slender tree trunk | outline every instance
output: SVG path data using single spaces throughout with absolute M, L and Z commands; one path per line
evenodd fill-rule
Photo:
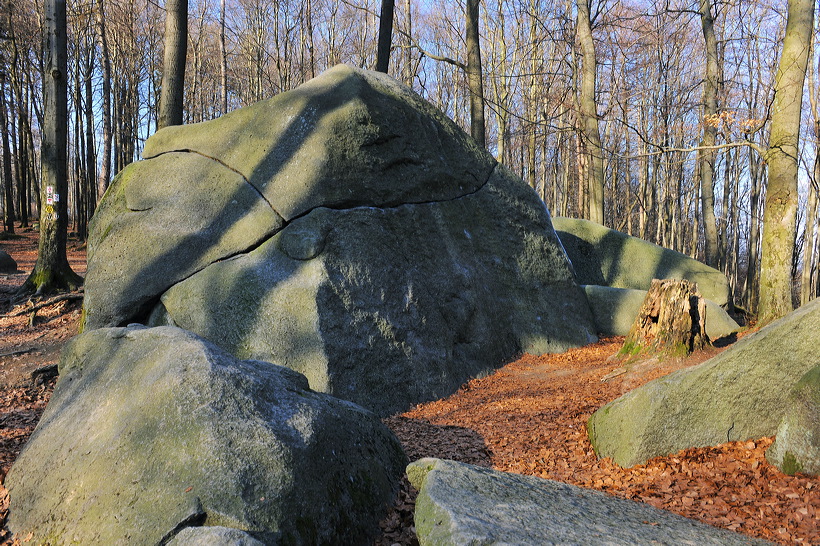
M 39 295 L 59 289 L 75 289 L 83 280 L 70 269 L 66 254 L 67 222 L 67 137 L 66 133 L 67 119 L 67 47 L 66 0 L 45 0 L 45 26 L 43 36 L 44 69 L 43 80 L 44 121 L 42 138 L 41 159 L 42 171 L 40 233 L 38 257 L 34 269 L 22 287 L 20 292 L 34 292 Z
M 221 0 L 220 9 L 219 30 L 220 68 L 220 97 L 221 115 L 227 114 L 228 108 L 227 64 L 226 33 L 226 0 Z
M 102 85 L 102 115 L 103 129 L 102 140 L 103 146 L 101 162 L 100 179 L 98 185 L 98 195 L 102 195 L 107 189 L 111 179 L 112 153 L 112 137 L 113 139 L 111 108 L 111 84 L 112 72 L 105 25 L 105 13 L 104 0 L 98 0 L 97 19 L 97 25 L 101 56 L 101 65 L 103 70 Z
M 166 6 L 165 42 L 163 70 L 158 120 L 158 129 L 175 125 L 181 125 L 183 121 L 184 82 L 187 51 L 187 22 L 188 0 L 167 0 Z
M 4 197 L 4 215 L 3 220 L 5 232 L 14 233 L 15 211 L 15 204 L 13 192 L 14 181 L 13 181 L 11 164 L 12 162 L 9 142 L 8 117 L 8 112 L 6 98 L 6 74 L 4 70 L 0 69 L 0 138 L 2 142 L 3 175 Z
M 392 45 L 392 37 L 394 14 L 394 0 L 382 0 L 377 49 L 376 71 L 388 73 L 390 53 Z
M 744 289 L 744 303 L 748 311 L 753 314 L 757 312 L 759 268 L 759 262 L 760 206 L 761 179 L 762 175 L 759 160 L 754 151 L 749 149 L 750 210 L 747 267 Z
M 471 129 L 471 135 L 481 147 L 486 149 L 486 140 L 482 67 L 480 47 L 479 26 L 480 17 L 479 12 L 480 0 L 466 0 L 466 35 L 467 57 L 467 76 L 470 95 Z
M 699 8 L 706 53 L 706 70 L 703 87 L 703 132 L 701 147 L 711 147 L 716 145 L 717 129 L 719 71 L 718 47 L 714 27 L 714 19 L 712 13 L 712 0 L 699 0 Z M 714 179 L 716 155 L 715 149 L 702 149 L 697 152 L 700 171 L 701 203 L 704 231 L 704 247 L 706 264 L 713 267 L 718 267 L 718 239 L 714 206 Z
M 582 55 L 581 81 L 579 101 L 580 111 L 580 130 L 584 151 L 587 157 L 585 170 L 588 179 L 582 182 L 588 184 L 589 219 L 600 224 L 604 224 L 604 176 L 603 155 L 595 96 L 597 65 L 590 16 L 590 0 L 577 0 L 576 32 Z
M 814 253 L 816 245 L 815 240 L 817 233 L 818 207 L 817 176 L 820 176 L 820 154 L 815 158 L 814 173 L 814 183 L 809 183 L 809 193 L 807 201 L 805 226 L 804 229 L 804 245 L 803 266 L 801 278 L 801 305 L 808 303 L 814 296 L 812 289 L 814 267 L 817 257 Z
M 815 6 L 815 0 L 789 0 L 787 25 L 779 67 L 776 75 L 769 148 L 766 158 L 769 170 L 769 177 L 764 210 L 761 264 L 759 312 L 759 322 L 765 324 L 788 313 L 793 309 L 791 268 L 793 262 L 798 200 L 798 146 L 801 118 L 803 89 L 806 73 Z

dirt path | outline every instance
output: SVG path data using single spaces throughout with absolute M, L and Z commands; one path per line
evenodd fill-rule
M 703 360 L 718 350 L 685 360 L 642 363 L 607 381 L 600 380 L 619 366 L 607 359 L 618 350 L 620 339 L 613 339 L 559 355 L 525 356 L 487 377 L 471 381 L 451 397 L 419 406 L 408 412 L 385 419 L 403 443 L 410 460 L 426 456 L 443 457 L 514 472 L 559 480 L 641 501 L 718 526 L 788 544 L 820 544 L 820 478 L 787 477 L 767 463 L 763 455 L 771 438 L 701 449 L 692 449 L 629 469 L 621 469 L 607 460 L 597 461 L 586 436 L 585 424 L 594 409 L 651 379 Z M 76 333 L 80 317 L 79 302 L 64 302 L 39 311 L 34 325 L 29 324 L 29 316 L 0 317 L 0 482 L 34 428 L 53 388 L 53 381 L 34 385 L 30 374 L 37 369 L 57 362 L 61 346 Z M 17 260 L 21 273 L 0 276 L 0 314 L 7 314 L 9 295 L 23 283 L 36 258 L 36 234 L 29 233 L 21 240 L 0 241 L 0 246 Z M 414 493 L 406 482 L 394 509 L 384 521 L 379 544 L 416 544 L 413 522 Z M 85 251 L 72 242 L 68 243 L 71 266 L 83 276 L 85 272 Z M 0 528 L 6 519 L 8 498 L 0 485 Z M 0 541 L 13 542 L 0 530 Z

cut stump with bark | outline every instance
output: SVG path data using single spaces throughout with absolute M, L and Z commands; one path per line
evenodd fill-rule
M 670 279 L 661 280 L 653 279 L 646 297 L 618 355 L 624 357 L 638 354 L 649 355 L 662 354 L 672 356 L 684 356 L 712 345 L 705 331 L 706 311 L 705 299 L 698 293 L 697 284 L 686 280 Z

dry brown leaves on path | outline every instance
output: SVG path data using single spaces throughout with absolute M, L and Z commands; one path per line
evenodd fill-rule
M 411 461 L 423 457 L 448 458 L 517 473 L 553 479 L 639 501 L 716 526 L 785 544 L 820 544 L 820 478 L 785 476 L 765 460 L 764 451 L 773 442 L 771 438 L 686 450 L 669 457 L 659 457 L 629 469 L 620 468 L 608 459 L 598 460 L 586 435 L 586 421 L 597 408 L 639 385 L 681 367 L 694 365 L 718 351 L 704 352 L 687 359 L 637 365 L 629 372 L 602 383 L 601 379 L 620 365 L 607 359 L 619 349 L 623 338 L 614 338 L 562 354 L 537 357 L 527 355 L 487 377 L 471 381 L 448 399 L 422 404 L 408 412 L 385 419 L 386 424 L 399 436 Z M 385 521 L 379 544 L 414 544 L 414 535 Z M 412 491 L 404 488 L 402 500 L 403 510 L 412 510 Z M 390 513 L 393 520 L 402 520 L 401 508 Z

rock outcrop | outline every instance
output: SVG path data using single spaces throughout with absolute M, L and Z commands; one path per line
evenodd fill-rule
M 16 273 L 18 268 L 16 261 L 4 250 L 0 249 L 0 273 Z
M 722 306 L 730 305 L 730 291 L 728 280 L 721 272 L 678 252 L 662 247 L 587 220 L 555 217 L 553 224 L 574 268 L 579 285 L 599 285 L 617 288 L 648 290 L 653 279 L 683 279 L 697 283 L 699 291 L 704 298 Z
M 820 356 L 817 356 L 818 364 L 808 371 L 793 388 L 789 396 L 783 418 L 778 428 L 775 441 L 766 453 L 766 459 L 787 474 L 792 475 L 798 472 L 811 475 L 820 475 Z
M 162 544 L 188 527 L 219 526 L 244 531 L 250 538 L 269 544 L 367 543 L 394 496 L 406 459 L 398 441 L 375 415 L 353 404 L 308 390 L 306 378 L 288 369 L 263 362 L 238 360 L 211 344 L 174 327 L 149 328 L 139 327 L 102 329 L 80 335 L 67 344 L 60 363 L 60 379 L 40 423 L 6 479 L 11 499 L 9 528 L 23 538 L 30 532 L 34 544 Z M 200 533 L 188 533 L 176 543 L 195 544 Z M 216 533 L 224 538 L 233 534 L 227 530 Z
M 411 483 L 419 490 L 415 512 L 416 531 L 421 545 L 480 545 L 501 544 L 532 545 L 559 544 L 610 545 L 659 544 L 676 545 L 744 545 L 769 543 L 720 529 L 633 501 L 612 497 L 600 492 L 554 481 L 508 473 L 442 459 L 422 459 L 409 465 L 407 471 Z
M 820 328 L 820 300 L 816 300 L 745 337 L 717 356 L 697 366 L 679 371 L 639 387 L 596 411 L 588 422 L 590 439 L 599 457 L 612 457 L 617 464 L 627 467 L 644 462 L 652 457 L 674 453 L 684 448 L 716 445 L 726 442 L 775 435 L 787 410 L 790 391 L 806 373 L 818 363 L 816 336 Z
M 489 372 L 519 353 L 559 352 L 595 340 L 591 313 L 557 239 L 545 206 L 530 188 L 481 149 L 449 119 L 404 86 L 386 75 L 340 66 L 294 90 L 206 123 L 163 129 L 147 141 L 143 160 L 123 170 L 111 187 L 91 226 L 85 308 L 87 329 L 138 322 L 177 325 L 209 339 L 239 357 L 269 361 L 295 369 L 307 376 L 312 387 L 386 414 L 451 393 L 469 378 Z
M 645 299 L 647 291 L 643 290 L 618 288 L 596 285 L 584 285 L 584 289 L 595 320 L 596 327 L 599 334 L 607 336 L 623 336 L 627 335 Z M 728 314 L 723 308 L 710 300 L 706 300 L 706 332 L 710 340 L 716 340 L 730 335 L 739 331 L 740 327 Z

